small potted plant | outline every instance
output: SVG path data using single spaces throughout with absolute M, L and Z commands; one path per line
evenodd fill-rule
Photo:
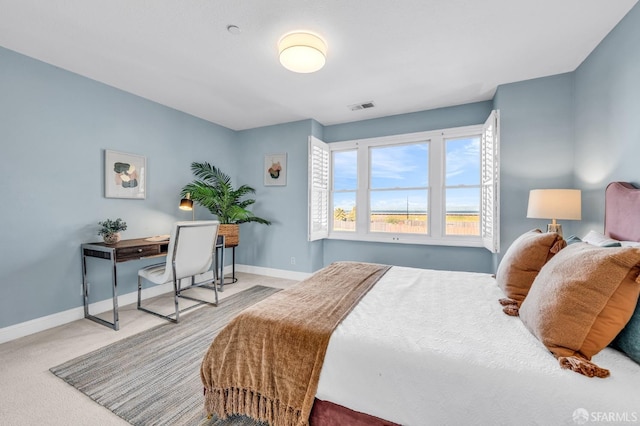
M 127 224 L 120 217 L 115 220 L 108 219 L 98 223 L 101 227 L 99 231 L 98 230 L 98 235 L 102 236 L 105 243 L 110 244 L 114 244 L 120 241 L 121 237 L 120 232 L 127 230 Z

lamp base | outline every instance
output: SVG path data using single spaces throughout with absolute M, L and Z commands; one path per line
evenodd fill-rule
M 558 233 L 561 237 L 563 236 L 562 229 L 562 225 L 560 224 L 548 224 L 547 227 L 547 232 L 553 232 Z

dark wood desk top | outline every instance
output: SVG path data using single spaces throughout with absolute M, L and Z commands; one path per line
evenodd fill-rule
M 114 244 L 108 244 L 104 242 L 87 243 L 82 245 L 84 256 L 95 257 L 110 259 L 113 251 L 115 262 L 123 262 L 133 260 L 163 256 L 167 254 L 168 249 L 169 239 L 158 241 L 148 241 L 148 237 L 142 238 L 122 240 Z M 225 246 L 228 247 L 236 247 L 234 246 Z
M 110 252 L 113 251 L 115 262 L 122 262 L 144 258 L 163 256 L 167 254 L 169 240 L 155 241 L 149 241 L 145 238 L 122 240 L 114 244 L 109 244 L 102 242 L 83 244 L 83 253 L 85 256 L 105 258 L 110 257 Z
M 117 243 L 113 244 L 109 244 L 102 242 L 88 243 L 91 245 L 102 246 L 117 249 L 134 247 L 138 247 L 154 245 L 163 244 L 168 245 L 169 239 L 164 240 L 160 241 L 149 241 L 146 239 L 151 237 L 142 238 L 122 240 Z

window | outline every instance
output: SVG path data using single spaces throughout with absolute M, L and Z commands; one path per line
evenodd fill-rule
M 474 135 L 468 137 L 445 139 L 445 168 L 444 172 L 445 180 L 444 190 L 445 204 L 445 235 L 480 236 L 480 196 L 481 190 L 480 181 L 481 177 L 480 172 L 481 163 L 480 148 L 481 135 Z
M 420 142 L 397 145 L 374 146 L 369 148 L 370 159 L 369 168 L 370 175 L 369 196 L 369 233 L 408 234 L 425 235 L 429 232 L 427 218 L 429 194 L 429 143 L 425 141 Z
M 356 199 L 358 183 L 357 168 L 357 151 L 354 150 L 332 151 L 333 177 L 332 181 L 333 215 L 333 222 L 332 231 L 356 232 Z
M 499 211 L 498 112 L 494 111 L 483 125 L 327 144 L 311 136 L 309 147 L 309 240 L 327 238 L 401 243 L 470 246 L 484 246 L 493 252 L 498 252 Z

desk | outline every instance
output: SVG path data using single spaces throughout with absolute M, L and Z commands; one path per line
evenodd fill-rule
M 119 322 L 117 292 L 118 285 L 117 280 L 117 264 L 129 261 L 146 259 L 167 256 L 169 240 L 159 241 L 149 241 L 145 238 L 123 240 L 115 244 L 108 244 L 101 242 L 81 244 L 83 283 L 83 298 L 85 318 L 92 320 L 100 324 L 119 330 Z M 111 262 L 113 305 L 113 323 L 89 314 L 89 284 L 87 278 L 87 257 L 107 260 Z M 222 277 L 222 282 L 224 275 L 224 236 L 218 236 L 215 248 L 215 263 L 214 278 Z M 219 250 L 221 254 L 220 275 L 218 275 L 218 254 Z

